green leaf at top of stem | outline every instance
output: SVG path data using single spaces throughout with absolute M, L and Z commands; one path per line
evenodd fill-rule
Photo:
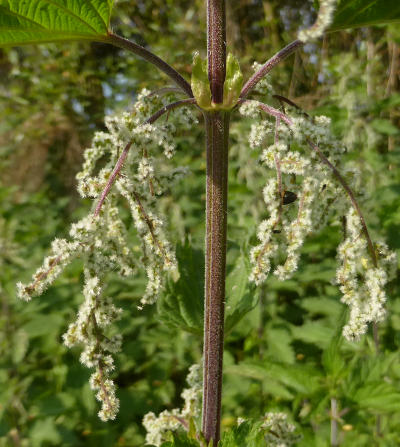
M 345 29 L 386 24 L 400 21 L 400 2 L 397 0 L 375 0 L 371 1 L 361 0 L 340 0 L 335 13 L 334 20 L 328 31 L 331 32 Z
M 0 46 L 7 46 L 64 41 L 82 41 L 87 40 L 92 41 L 107 40 L 110 18 L 114 0 L 0 0 Z
M 212 103 L 210 86 L 208 76 L 207 61 L 202 59 L 198 52 L 195 52 L 193 62 L 191 84 L 192 90 L 198 106 L 205 110 L 211 111 L 224 110 L 230 110 L 237 104 L 243 84 L 243 77 L 238 60 L 230 53 L 228 54 L 226 64 L 226 76 L 224 84 L 224 89 L 223 102 L 219 104 Z

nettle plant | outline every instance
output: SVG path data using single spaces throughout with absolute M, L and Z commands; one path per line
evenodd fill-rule
M 397 2 L 380 0 L 371 4 L 353 0 L 321 0 L 318 15 L 314 25 L 299 32 L 298 39 L 288 45 L 263 64 L 254 64 L 255 73 L 244 83 L 238 60 L 226 51 L 225 0 L 207 0 L 207 58 L 194 54 L 191 83 L 187 82 L 177 71 L 149 50 L 113 33 L 109 25 L 113 0 L 0 0 L 0 45 L 16 45 L 80 40 L 108 43 L 132 52 L 148 61 L 168 76 L 177 85 L 154 92 L 142 91 L 129 111 L 105 118 L 106 132 L 96 132 L 91 147 L 85 150 L 83 168 L 77 177 L 80 196 L 93 198 L 93 210 L 70 228 L 69 239 L 54 239 L 50 253 L 29 284 L 18 283 L 19 298 L 27 301 L 44 291 L 74 258 L 84 259 L 84 299 L 76 318 L 62 338 L 66 346 L 82 345 L 81 363 L 94 370 L 89 383 L 101 405 L 99 416 L 103 421 L 115 419 L 120 405 L 111 375 L 114 369 L 113 355 L 121 349 L 121 336 L 110 331 L 110 326 L 122 313 L 103 292 L 109 272 L 117 272 L 124 278 L 135 274 L 143 268 L 149 280 L 138 308 L 155 303 L 168 275 L 176 279 L 179 274 L 174 244 L 167 239 L 165 220 L 157 211 L 157 199 L 171 184 L 185 176 L 188 167 L 174 168 L 167 165 L 176 148 L 174 135 L 199 125 L 199 117 L 203 116 L 206 138 L 206 210 L 203 365 L 192 365 L 187 379 L 189 386 L 182 394 L 185 403 L 182 409 L 147 414 L 143 421 L 149 444 L 170 446 L 177 445 L 293 445 L 300 439 L 284 413 L 267 413 L 258 421 L 238 420 L 238 427 L 220 437 L 220 429 L 227 239 L 227 184 L 230 118 L 234 112 L 253 119 L 249 140 L 250 148 L 260 148 L 260 160 L 271 172 L 263 191 L 268 218 L 260 223 L 257 232 L 259 243 L 248 253 L 252 267 L 249 279 L 257 285 L 263 284 L 271 273 L 281 280 L 289 279 L 296 270 L 305 236 L 318 231 L 334 218 L 343 217 L 345 238 L 338 248 L 338 266 L 336 280 L 342 293 L 342 302 L 350 306 L 349 319 L 342 331 L 347 340 L 358 340 L 372 323 L 375 342 L 379 346 L 377 325 L 385 316 L 385 285 L 393 273 L 396 259 L 384 242 L 373 242 L 357 200 L 360 178 L 356 169 L 342 162 L 344 147 L 330 132 L 330 120 L 324 116 L 310 117 L 286 97 L 274 95 L 281 103 L 280 109 L 249 98 L 256 89 L 270 95 L 272 91 L 267 75 L 283 60 L 311 40 L 319 38 L 326 32 L 399 20 Z M 127 230 L 120 215 L 121 198 L 128 204 L 142 249 L 141 256 L 134 252 L 127 241 Z M 167 115 L 169 120 L 158 120 Z

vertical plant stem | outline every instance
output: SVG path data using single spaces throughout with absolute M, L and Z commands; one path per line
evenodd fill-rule
M 331 447 L 338 447 L 338 423 L 337 425 L 338 417 L 338 411 L 337 402 L 336 398 L 332 397 L 331 400 Z
M 220 435 L 220 425 L 224 328 L 225 281 L 226 271 L 227 202 L 228 146 L 230 112 L 207 112 L 205 116 L 206 127 L 207 173 L 206 214 L 206 250 L 204 340 L 203 412 L 202 431 L 207 441 L 213 440 L 213 445 L 217 445 Z
M 203 356 L 204 362 L 202 430 L 207 442 L 213 440 L 213 445 L 217 446 L 220 436 L 221 400 L 224 333 L 224 314 L 226 263 L 227 202 L 228 149 L 230 112 L 216 111 L 214 112 L 205 112 L 207 164 L 206 207 L 205 309 L 204 320 L 204 341 Z M 208 72 L 212 101 L 217 104 L 223 102 L 223 89 L 226 71 L 226 33 L 225 0 L 207 0 L 207 32 Z
M 207 0 L 207 42 L 208 64 L 208 78 L 209 78 L 212 101 L 217 104 L 223 102 L 223 88 L 226 72 L 226 25 L 225 0 Z

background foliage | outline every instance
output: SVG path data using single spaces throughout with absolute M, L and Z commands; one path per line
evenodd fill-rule
M 176 163 L 190 167 L 191 173 L 160 204 L 169 215 L 170 229 L 179 245 L 180 283 L 171 283 L 159 305 L 138 311 L 136 307 L 144 286 L 143 277 L 123 283 L 115 277 L 108 290 L 125 310 L 119 329 L 124 335 L 123 352 L 118 356 L 117 373 L 121 411 L 116 422 L 104 424 L 97 417 L 98 408 L 87 383 L 89 372 L 78 363 L 79 352 L 68 352 L 60 341 L 81 299 L 80 263 L 73 264 L 45 295 L 27 304 L 15 300 L 15 282 L 29 278 L 55 236 L 67 233 L 67 224 L 86 213 L 91 203 L 79 201 L 73 187 L 83 151 L 95 130 L 102 129 L 104 114 L 129 106 L 140 87 L 155 89 L 165 84 L 165 78 L 142 61 L 107 44 L 69 44 L 0 49 L 0 293 L 2 309 L 0 323 L 0 446 L 141 446 L 145 440 L 141 420 L 146 412 L 178 407 L 188 367 L 201 358 L 201 307 L 195 313 L 185 298 L 188 289 L 201 298 L 202 290 L 205 162 L 201 127 L 190 135 L 181 135 Z M 339 222 L 305 244 L 301 268 L 292 280 L 283 283 L 271 278 L 262 290 L 252 290 L 246 281 L 248 246 L 255 242 L 256 223 L 265 216 L 261 192 L 266 174 L 245 141 L 251 123 L 244 121 L 233 123 L 230 151 L 228 289 L 228 333 L 226 341 L 223 410 L 223 429 L 236 425 L 236 417 L 257 418 L 267 411 L 286 411 L 304 435 L 300 446 L 328 446 L 329 442 L 331 397 L 339 402 L 340 443 L 344 446 L 399 446 L 400 404 L 400 281 L 389 284 L 388 319 L 380 326 L 381 352 L 376 355 L 371 335 L 354 345 L 339 337 L 346 310 L 332 281 L 335 274 L 335 247 L 342 236 Z M 385 237 L 392 248 L 400 252 L 399 59 L 400 32 L 392 26 L 329 35 L 320 43 L 306 46 L 272 75 L 275 92 L 292 98 L 311 114 L 323 113 L 333 118 L 334 132 L 346 142 L 349 157 L 362 169 L 365 200 L 363 207 L 374 238 Z M 189 77 L 192 49 L 205 53 L 205 14 L 203 1 L 118 1 L 113 20 L 114 30 L 150 47 Z M 245 75 L 250 73 L 253 60 L 261 62 L 295 37 L 299 25 L 312 23 L 312 6 L 296 0 L 276 2 L 242 0 L 228 3 L 228 41 L 231 51 L 240 58 Z M 252 310 L 234 327 L 236 309 Z M 381 414 L 381 436 L 375 436 L 375 414 Z

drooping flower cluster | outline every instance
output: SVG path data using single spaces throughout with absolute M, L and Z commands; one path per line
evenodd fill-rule
M 357 339 L 366 332 L 368 323 L 382 321 L 385 315 L 384 305 L 386 297 L 384 288 L 388 280 L 394 276 L 397 261 L 395 253 L 388 250 L 387 244 L 381 243 L 376 244 L 376 266 L 372 262 L 368 253 L 367 241 L 363 235 L 361 222 L 359 217 L 354 210 L 350 209 L 346 216 L 346 238 L 338 248 L 338 256 L 340 264 L 338 268 L 336 278 L 343 295 L 341 301 L 350 306 L 350 318 L 343 330 L 344 336 L 349 340 Z
M 80 196 L 96 199 L 92 207 L 95 211 L 71 226 L 68 239 L 54 239 L 51 248 L 51 253 L 34 275 L 31 284 L 17 283 L 19 297 L 27 301 L 33 296 L 41 294 L 61 273 L 68 264 L 78 257 L 83 258 L 85 265 L 85 285 L 83 291 L 84 301 L 79 310 L 77 319 L 63 336 L 65 344 L 69 347 L 79 344 L 83 346 L 81 362 L 88 367 L 97 369 L 90 379 L 90 384 L 102 406 L 99 415 L 102 420 L 114 419 L 118 410 L 118 400 L 115 395 L 115 386 L 109 377 L 114 367 L 112 355 L 118 351 L 121 344 L 121 336 L 105 336 L 105 329 L 118 318 L 121 312 L 112 302 L 110 298 L 103 298 L 102 290 L 109 273 L 118 273 L 124 277 L 132 275 L 141 267 L 147 272 L 148 282 L 139 307 L 155 302 L 163 285 L 163 273 L 176 270 L 175 254 L 166 238 L 164 221 L 157 216 L 156 199 L 173 181 L 186 174 L 183 168 L 171 169 L 159 156 L 160 148 L 167 159 L 173 156 L 175 149 L 173 138 L 177 124 L 181 129 L 191 127 L 195 119 L 186 108 L 174 112 L 168 121 L 143 124 L 153 113 L 165 105 L 166 98 L 160 98 L 143 90 L 131 111 L 105 118 L 108 132 L 96 132 L 91 147 L 85 150 L 83 169 L 77 176 Z M 119 213 L 119 202 L 122 198 L 128 202 L 142 253 L 140 259 L 128 240 L 128 231 Z M 100 207 L 99 199 L 103 200 L 103 191 L 113 173 L 113 168 L 120 156 L 130 145 L 130 150 L 112 188 Z M 97 169 L 99 163 L 103 166 Z
M 318 117 L 311 123 L 302 115 L 291 117 L 292 126 L 277 121 L 275 124 L 268 119 L 252 125 L 249 137 L 250 147 L 254 149 L 259 147 L 264 148 L 260 160 L 267 167 L 276 171 L 276 177 L 268 180 L 263 192 L 263 197 L 270 217 L 259 225 L 257 233 L 260 244 L 253 248 L 250 255 L 253 267 L 250 279 L 258 285 L 265 281 L 274 264 L 274 274 L 283 280 L 289 278 L 297 268 L 300 250 L 306 236 L 315 230 L 339 202 L 331 199 L 344 194 L 332 180 L 330 171 L 307 149 L 302 148 L 307 144 L 307 139 L 313 139 L 335 161 L 343 150 L 331 136 L 328 130 L 329 120 L 324 117 Z M 257 102 L 243 104 L 240 110 L 242 114 L 253 117 L 259 115 Z M 322 199 L 326 204 L 326 211 L 320 213 Z M 282 254 L 286 253 L 285 260 L 281 262 Z
M 99 277 L 94 276 L 87 267 L 85 273 L 85 286 L 83 292 L 85 299 L 79 310 L 77 320 L 69 325 L 67 332 L 63 335 L 64 343 L 67 347 L 72 347 L 82 343 L 84 349 L 80 357 L 80 362 L 89 368 L 95 368 L 95 372 L 90 377 L 90 388 L 97 392 L 96 397 L 101 403 L 102 407 L 98 414 L 101 420 L 106 421 L 115 418 L 119 408 L 119 402 L 115 394 L 115 386 L 109 375 L 114 370 L 114 361 L 111 354 L 119 352 L 122 340 L 119 334 L 109 337 L 104 336 L 103 330 L 120 316 L 122 309 L 115 307 L 110 298 L 103 298 Z
M 298 33 L 298 39 L 305 43 L 316 39 L 322 36 L 324 33 L 332 23 L 334 14 L 338 0 L 321 0 L 319 3 L 319 9 L 317 18 L 314 24 L 309 28 L 302 30 Z
M 182 428 L 188 430 L 191 421 L 195 422 L 195 419 L 199 417 L 201 409 L 202 383 L 201 376 L 201 370 L 200 365 L 195 364 L 190 367 L 188 375 L 186 379 L 190 387 L 183 390 L 181 396 L 184 400 L 184 405 L 182 409 L 174 409 L 170 411 L 166 410 L 160 413 L 158 417 L 152 412 L 145 415 L 143 421 L 143 425 L 147 432 L 146 439 L 146 443 L 157 446 L 160 446 L 166 439 L 167 432 L 171 431 L 175 431 Z
M 323 157 L 334 166 L 339 167 L 344 180 L 354 191 L 358 190 L 360 176 L 353 166 L 341 166 L 344 149 L 329 131 L 330 121 L 327 117 L 321 116 L 311 119 L 303 114 L 293 114 L 283 123 L 280 115 L 274 111 L 275 126 L 271 120 L 262 120 L 252 125 L 249 137 L 250 148 L 264 148 L 260 160 L 264 166 L 275 171 L 274 177 L 269 178 L 263 192 L 263 196 L 269 216 L 258 226 L 257 235 L 260 243 L 251 250 L 250 257 L 253 267 L 249 279 L 259 285 L 266 280 L 271 270 L 281 280 L 288 279 L 297 269 L 302 245 L 306 236 L 319 230 L 329 222 L 333 216 L 342 216 L 347 213 L 347 238 L 339 248 L 340 267 L 336 276 L 344 295 L 342 301 L 351 306 L 350 319 L 343 332 L 344 336 L 349 339 L 357 338 L 366 331 L 368 322 L 378 322 L 383 318 L 384 312 L 383 306 L 385 299 L 384 287 L 388 277 L 387 270 L 395 261 L 395 255 L 379 244 L 375 248 L 383 252 L 378 258 L 378 265 L 374 265 L 367 251 L 367 239 L 361 226 L 360 218 L 350 203 L 347 193 L 334 176 L 332 169 L 322 162 L 313 147 L 317 146 Z M 260 117 L 260 103 L 253 101 L 242 104 L 240 111 L 244 116 Z M 365 269 L 361 272 L 360 259 L 364 260 Z M 362 289 L 357 278 L 361 274 L 363 280 Z

